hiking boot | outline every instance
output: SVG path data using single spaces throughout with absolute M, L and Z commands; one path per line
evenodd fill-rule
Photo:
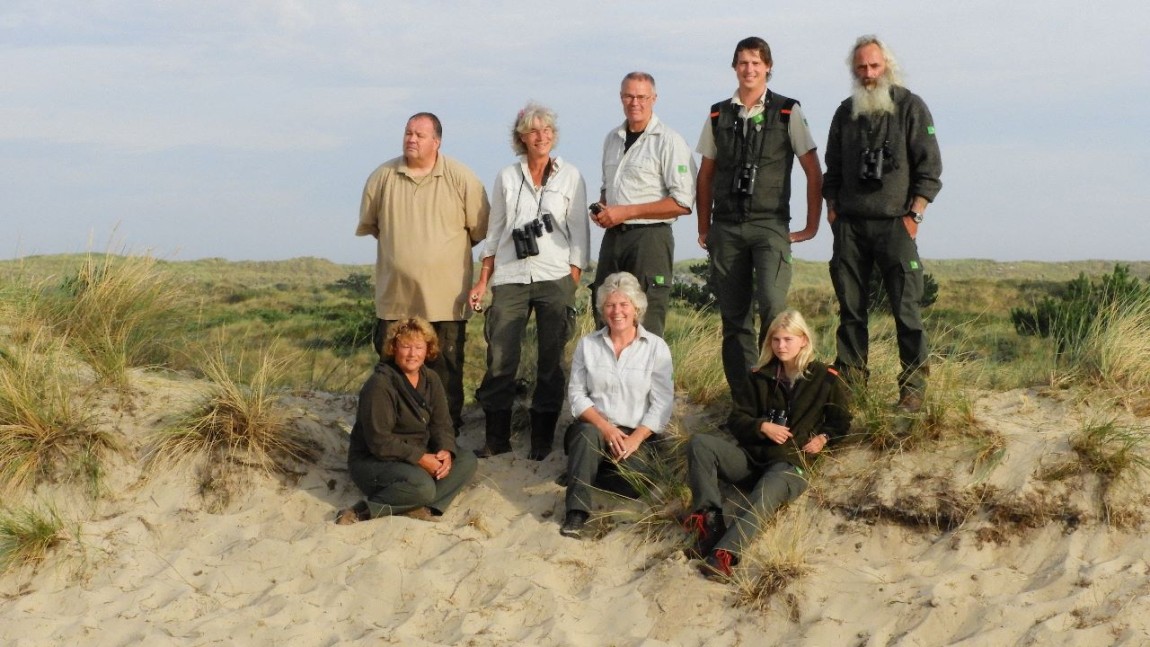
M 732 568 L 738 561 L 733 554 L 725 550 L 720 549 L 711 552 L 699 566 L 700 572 L 709 579 L 727 579 L 731 578 L 733 573 Z
M 538 412 L 530 409 L 531 439 L 531 445 L 529 455 L 530 460 L 543 461 L 551 451 L 556 425 L 559 417 L 559 412 Z
M 560 534 L 566 537 L 577 539 L 581 539 L 583 536 L 585 524 L 590 515 L 586 512 L 577 510 L 571 510 L 566 513 L 564 522 L 560 530 Z
M 906 391 L 901 396 L 895 407 L 897 411 L 901 413 L 912 414 L 919 412 L 923 405 L 923 398 L 920 393 L 913 391 Z
M 488 458 L 511 451 L 511 445 L 510 441 L 512 416 L 511 410 L 485 410 L 485 445 L 482 449 L 474 451 L 477 458 Z
M 365 501 L 360 501 L 352 507 L 343 509 L 338 512 L 335 521 L 336 525 L 350 525 L 362 521 L 370 520 L 370 512 Z
M 684 530 L 693 535 L 692 545 L 687 551 L 688 558 L 701 559 L 710 552 L 726 531 L 726 527 L 720 509 L 710 508 L 706 510 L 701 510 L 691 514 L 683 522 Z
M 404 516 L 410 518 L 428 522 L 438 522 L 439 518 L 426 506 L 421 506 L 398 514 L 398 516 Z

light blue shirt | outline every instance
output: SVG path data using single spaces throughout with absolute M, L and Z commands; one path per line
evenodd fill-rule
M 645 426 L 655 433 L 661 433 L 669 422 L 673 407 L 674 394 L 671 351 L 663 339 L 639 326 L 637 338 L 616 359 L 613 345 L 606 327 L 585 336 L 578 343 L 572 361 L 568 392 L 571 414 L 577 419 L 590 408 L 594 408 L 615 426 L 634 428 Z

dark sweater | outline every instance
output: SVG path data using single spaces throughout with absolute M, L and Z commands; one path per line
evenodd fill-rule
M 837 214 L 849 217 L 872 218 L 895 218 L 907 214 L 914 196 L 921 196 L 932 202 L 941 188 L 942 163 L 931 114 L 922 99 L 902 87 L 894 86 L 891 91 L 895 106 L 895 114 L 881 117 L 862 115 L 856 120 L 851 118 L 852 99 L 843 100 L 832 119 L 825 156 L 827 170 L 824 176 L 823 197 L 833 203 Z M 862 180 L 859 175 L 863 151 L 868 147 L 879 148 L 888 140 L 889 147 L 899 167 L 884 172 L 882 180 Z
M 360 391 L 356 422 L 351 433 L 348 454 L 348 464 L 363 460 L 379 460 L 402 461 L 417 465 L 423 455 L 445 449 L 455 454 L 456 450 L 455 437 L 444 389 L 437 375 L 425 367 L 420 368 L 418 387 L 413 388 L 399 369 L 392 362 L 380 362 Z
M 760 370 L 752 372 L 750 378 L 750 402 L 737 402 L 729 417 L 728 426 L 740 446 L 756 466 L 765 467 L 780 460 L 800 467 L 804 462 L 801 449 L 813 436 L 825 433 L 831 441 L 845 435 L 849 430 L 851 420 L 845 383 L 824 364 L 814 361 L 810 363 L 804 376 L 797 379 L 789 393 L 776 377 L 777 362 L 773 361 Z M 789 428 L 794 437 L 780 446 L 759 430 L 766 414 L 771 409 L 787 411 Z M 807 454 L 806 461 L 812 460 L 813 456 Z

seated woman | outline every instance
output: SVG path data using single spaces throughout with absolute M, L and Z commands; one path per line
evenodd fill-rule
M 338 513 L 336 523 L 344 525 L 379 517 L 398 514 L 426 520 L 440 516 L 476 470 L 478 462 L 471 452 L 457 452 L 453 427 L 444 388 L 438 376 L 423 365 L 438 355 L 438 339 L 431 325 L 421 318 L 405 318 L 393 323 L 386 333 L 383 359 L 361 389 L 356 421 L 350 436 L 348 463 L 351 478 L 367 498 Z
M 643 442 L 662 432 L 670 419 L 673 403 L 672 362 L 669 348 L 662 338 L 649 332 L 640 325 L 648 302 L 637 279 L 629 273 L 621 272 L 609 275 L 597 293 L 597 308 L 606 326 L 580 339 L 573 357 L 568 392 L 570 411 L 576 419 L 567 433 L 568 477 L 565 519 L 560 531 L 564 536 L 580 538 L 592 505 L 592 488 L 604 460 L 629 464 L 640 470 L 651 447 Z
M 789 309 L 772 320 L 761 353 L 759 366 L 750 375 L 750 401 L 736 403 L 727 424 L 738 445 L 713 435 L 693 435 L 688 442 L 688 479 L 696 512 L 687 518 L 686 524 L 696 535 L 693 553 L 704 560 L 699 569 L 707 576 L 729 576 L 744 548 L 759 531 L 759 523 L 771 516 L 780 506 L 797 498 L 808 486 L 803 470 L 831 439 L 846 435 L 851 422 L 845 385 L 833 368 L 813 360 L 814 338 L 802 315 Z M 748 501 L 729 530 L 723 524 L 719 481 L 753 487 Z

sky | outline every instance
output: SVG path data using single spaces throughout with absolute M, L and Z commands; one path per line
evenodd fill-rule
M 711 104 L 730 96 L 737 84 L 729 62 L 737 40 L 754 34 L 770 42 L 775 63 L 770 88 L 801 101 L 821 155 L 833 111 L 850 90 L 846 57 L 857 35 L 876 33 L 895 51 L 910 89 L 924 98 L 933 114 L 944 161 L 943 188 L 919 231 L 920 254 L 926 259 L 981 258 L 1000 260 L 1150 260 L 1150 70 L 1150 5 L 1134 0 L 1104 2 L 964 0 L 931 4 L 885 1 L 720 4 L 674 0 L 655 2 L 235 0 L 157 1 L 4 0 L 0 19 L 0 258 L 107 250 L 149 254 L 168 259 L 272 260 L 308 256 L 344 263 L 373 263 L 374 241 L 354 236 L 363 182 L 380 163 L 399 155 L 405 121 L 414 111 L 435 111 L 445 124 L 441 151 L 472 167 L 489 190 L 499 169 L 516 161 L 509 145 L 510 122 L 528 99 L 548 105 L 559 114 L 559 155 L 582 171 L 592 195 L 599 188 L 602 137 L 622 122 L 618 81 L 631 70 L 649 71 L 657 80 L 656 114 L 694 148 Z M 692 214 L 675 223 L 677 259 L 702 257 Z M 832 236 L 825 221 L 816 239 L 794 246 L 796 258 L 829 260 Z M 796 163 L 791 213 L 805 214 L 804 181 Z

